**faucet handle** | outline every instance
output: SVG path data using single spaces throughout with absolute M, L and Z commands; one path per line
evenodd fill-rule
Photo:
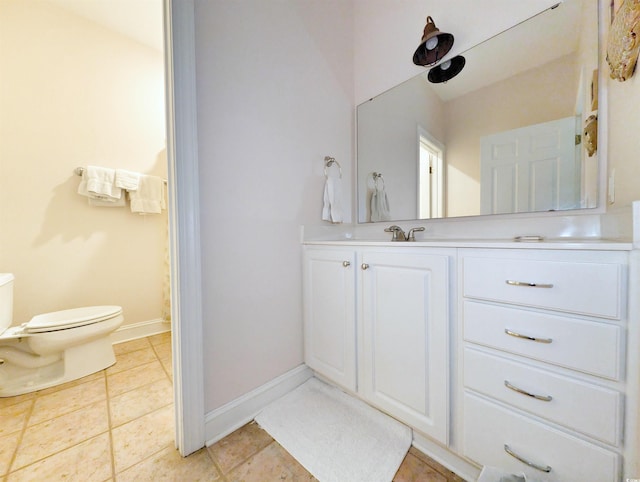
M 416 227 L 410 229 L 407 236 L 407 241 L 415 241 L 415 232 L 420 232 L 425 231 L 425 227 Z
M 392 241 L 406 241 L 407 239 L 404 232 L 400 227 L 396 225 L 393 225 L 389 227 L 384 229 L 385 232 L 389 232 L 393 233 Z

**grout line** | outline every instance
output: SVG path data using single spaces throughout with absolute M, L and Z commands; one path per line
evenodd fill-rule
M 23 440 L 25 433 L 28 428 L 28 422 L 33 412 L 35 405 L 35 403 L 38 397 L 36 391 L 36 395 L 30 400 L 31 404 L 25 417 L 21 431 L 16 443 L 13 453 L 7 468 L 7 471 L 4 477 L 8 477 L 8 475 L 12 473 L 13 466 L 17 457 L 18 452 Z
M 111 474 L 112 480 L 115 480 L 115 449 L 114 445 L 112 429 L 111 406 L 111 398 L 109 392 L 109 383 L 107 374 L 105 368 L 104 373 L 104 380 L 107 403 L 107 416 L 109 439 L 110 450 L 110 454 Z

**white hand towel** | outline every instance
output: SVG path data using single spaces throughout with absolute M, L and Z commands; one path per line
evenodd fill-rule
M 91 198 L 114 202 L 120 200 L 122 196 L 122 189 L 115 187 L 115 170 L 113 169 L 94 166 L 88 166 L 83 170 L 82 180 L 78 188 L 78 194 L 84 195 Z
M 89 166 L 83 170 L 82 178 L 77 190 L 78 194 L 88 197 L 90 205 L 99 206 L 108 206 L 119 207 L 124 205 L 126 201 L 121 189 L 115 187 L 111 177 L 114 172 L 112 169 L 100 168 L 93 166 Z
M 322 219 L 337 224 L 343 222 L 343 215 L 341 203 L 341 178 L 327 177 L 325 182 L 323 210 Z
M 388 198 L 383 184 L 376 183 L 374 191 L 371 198 L 371 204 L 370 208 L 371 212 L 371 222 L 384 221 L 388 221 L 391 219 Z
M 166 207 L 164 193 L 164 181 L 160 177 L 147 175 L 141 175 L 139 182 L 138 189 L 134 191 L 129 191 L 129 195 L 131 206 L 131 211 L 135 213 L 146 214 L 157 214 L 162 212 Z
M 123 194 L 120 199 L 116 200 L 109 199 L 109 200 L 102 199 L 91 197 L 88 198 L 88 202 L 90 206 L 95 207 L 126 207 L 126 196 Z
M 141 174 L 136 172 L 124 170 L 125 169 L 115 169 L 115 183 L 116 187 L 127 190 L 132 191 L 137 190 L 139 185 Z

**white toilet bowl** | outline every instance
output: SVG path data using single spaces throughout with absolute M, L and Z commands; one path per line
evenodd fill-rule
M 9 326 L 12 310 L 12 275 L 0 274 L 0 397 L 14 396 L 50 387 L 86 376 L 106 368 L 115 363 L 115 357 L 110 336 L 123 322 L 122 308 L 118 306 L 97 306 L 71 309 L 38 315 L 28 322 L 18 326 Z

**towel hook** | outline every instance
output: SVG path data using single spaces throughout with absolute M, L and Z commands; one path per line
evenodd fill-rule
M 372 177 L 374 181 L 375 186 L 377 187 L 379 179 L 380 180 L 382 180 L 383 188 L 385 185 L 384 179 L 382 173 L 377 172 L 373 172 L 372 175 Z
M 334 158 L 329 156 L 325 156 L 324 161 L 325 161 L 324 172 L 325 177 L 328 177 L 328 173 L 327 168 L 331 167 L 334 164 L 336 164 L 339 170 L 340 176 L 341 179 L 342 177 L 342 170 L 340 165 L 338 161 Z

